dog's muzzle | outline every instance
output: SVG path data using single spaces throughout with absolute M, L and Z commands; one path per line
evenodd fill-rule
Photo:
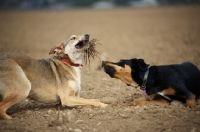
M 82 48 L 89 43 L 89 39 L 90 35 L 88 34 L 84 34 L 83 36 L 83 40 L 81 40 L 74 46 L 78 49 L 81 49 Z
M 106 65 L 106 61 L 102 61 L 102 67 L 105 73 L 106 72 L 112 79 L 114 76 L 114 74 L 116 71 L 114 67 Z

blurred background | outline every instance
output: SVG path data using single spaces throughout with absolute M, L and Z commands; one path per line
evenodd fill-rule
M 151 65 L 164 65 L 177 63 L 181 63 L 187 61 L 192 62 L 200 68 L 200 0 L 109 0 L 105 1 L 101 0 L 0 0 L 0 52 L 6 52 L 11 51 L 23 53 L 33 58 L 38 59 L 50 58 L 49 51 L 56 45 L 73 34 L 80 35 L 87 33 L 93 38 L 98 39 L 102 45 L 97 45 L 96 49 L 99 51 L 101 59 L 115 62 L 121 59 L 142 58 L 147 63 Z M 196 128 L 196 132 L 200 131 L 199 119 L 199 107 L 186 111 L 185 106 L 178 108 L 175 106 L 168 109 L 172 111 L 169 114 L 177 116 L 181 121 L 177 121 L 176 118 L 169 118 L 168 114 L 164 114 L 164 110 L 160 111 L 160 107 L 141 108 L 141 112 L 137 113 L 139 109 L 132 108 L 130 116 L 122 118 L 119 114 L 127 111 L 122 107 L 121 111 L 117 112 L 119 107 L 111 107 L 105 110 L 110 112 L 99 113 L 91 118 L 87 117 L 93 110 L 88 111 L 87 114 L 79 110 L 71 109 L 77 118 L 83 119 L 84 123 L 78 124 L 74 122 L 67 122 L 67 128 L 77 128 L 84 127 L 83 131 L 94 132 L 94 127 L 103 132 L 130 131 L 145 131 L 154 132 L 158 131 L 189 132 L 195 132 L 192 128 Z M 139 97 L 144 98 L 139 89 L 134 89 L 130 87 L 118 80 L 111 78 L 100 69 L 101 62 L 97 57 L 95 60 L 91 60 L 90 69 L 83 63 L 82 74 L 82 83 L 81 97 L 90 98 L 114 97 L 121 102 Z M 14 114 L 14 118 L 6 123 L 0 122 L 0 130 L 25 131 L 56 131 L 56 127 L 49 127 L 48 122 L 52 120 L 52 116 L 42 118 L 48 111 L 38 111 L 31 110 L 25 114 L 23 112 Z M 26 114 L 29 118 L 23 118 Z M 154 110 L 149 113 L 149 110 Z M 101 120 L 101 125 L 98 125 Z M 160 114 L 154 114 L 159 112 Z
M 50 9 L 57 9 L 76 8 L 90 7 L 93 8 L 109 8 L 125 6 L 128 7 L 139 7 L 156 6 L 175 5 L 191 4 L 195 4 L 200 3 L 200 0 L 0 0 L 0 7 L 6 9 L 14 8 L 19 9 L 39 9 L 43 8 Z
M 102 59 L 115 61 L 126 58 L 142 58 L 151 64 L 157 64 L 180 63 L 184 61 L 190 61 L 200 66 L 200 60 L 199 62 L 200 53 L 199 48 L 200 42 L 199 38 L 200 34 L 200 0 L 0 0 L 0 51 L 15 51 L 24 53 L 35 58 L 49 58 L 48 51 L 55 45 L 63 40 L 73 34 L 83 34 L 87 33 L 91 35 L 91 38 L 97 38 L 102 45 L 97 46 L 99 52 Z M 95 65 L 95 67 L 101 63 L 97 58 L 91 65 Z

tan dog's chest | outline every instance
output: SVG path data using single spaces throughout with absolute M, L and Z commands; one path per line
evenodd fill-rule
M 56 103 L 60 101 L 60 96 L 61 94 L 65 96 L 67 96 L 71 94 L 72 93 L 74 95 L 79 97 L 80 92 L 81 88 L 80 83 L 81 85 L 80 74 L 80 70 L 77 70 L 78 77 L 75 73 L 74 76 L 76 77 L 75 80 L 62 80 L 62 83 L 58 83 L 50 84 L 44 83 L 39 86 L 37 86 L 31 87 L 31 90 L 29 94 L 28 98 L 33 99 L 39 102 L 46 103 Z M 68 93 L 68 91 L 71 91 L 71 93 Z M 62 91 L 61 93 L 58 91 Z
M 39 102 L 48 103 L 55 103 L 60 101 L 60 97 L 61 93 L 63 96 L 64 94 L 67 96 L 72 93 L 66 92 L 69 91 L 73 91 L 73 95 L 78 96 L 80 96 L 79 95 L 81 88 L 81 77 L 80 72 L 81 72 L 79 67 L 70 67 L 70 69 L 66 68 L 66 64 L 62 63 L 63 62 L 58 62 L 58 60 L 54 60 L 54 64 L 56 62 L 57 65 L 49 65 L 52 67 L 48 68 L 53 72 L 53 76 L 52 77 L 49 73 L 47 77 L 45 74 L 48 72 L 42 73 L 46 76 L 38 77 L 36 78 L 34 75 L 38 74 L 36 73 L 30 75 L 29 73 L 29 77 L 31 81 L 32 85 L 31 90 L 28 97 L 35 100 Z M 64 66 L 64 68 L 58 68 L 57 66 L 61 67 Z M 61 92 L 58 91 L 63 91 Z
M 76 94 L 79 98 L 80 95 L 81 85 L 81 72 L 80 67 L 74 67 L 76 74 L 76 85 L 77 86 L 73 87 L 74 92 L 75 90 L 75 96 Z

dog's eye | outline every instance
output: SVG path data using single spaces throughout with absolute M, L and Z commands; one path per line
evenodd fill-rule
M 77 37 L 72 37 L 71 40 L 75 40 L 76 38 Z

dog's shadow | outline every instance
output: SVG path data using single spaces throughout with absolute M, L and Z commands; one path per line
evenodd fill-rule
M 46 104 L 37 102 L 33 100 L 27 100 L 23 101 L 10 107 L 7 111 L 8 114 L 10 115 L 20 112 L 24 112 L 28 110 L 30 110 L 37 111 L 43 109 L 52 109 L 59 110 L 64 109 L 68 109 L 70 110 L 74 108 L 72 107 L 63 107 L 62 108 L 61 103 L 56 103 Z

